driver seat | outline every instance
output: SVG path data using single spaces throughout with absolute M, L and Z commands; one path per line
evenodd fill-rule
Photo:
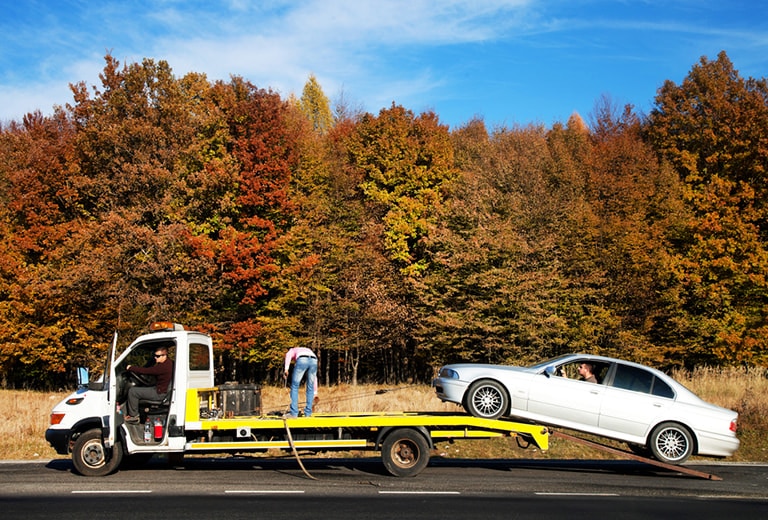
M 167 390 L 164 396 L 160 399 L 153 400 L 147 399 L 139 399 L 139 409 L 145 413 L 145 415 L 166 415 L 169 413 L 171 400 L 173 394 L 174 378 L 172 376 L 169 382 Z M 173 370 L 172 374 L 175 374 L 175 365 L 173 365 Z

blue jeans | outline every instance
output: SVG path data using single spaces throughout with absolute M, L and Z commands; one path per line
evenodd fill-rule
M 303 377 L 306 373 L 306 401 L 304 411 L 304 415 L 307 417 L 311 416 L 315 390 L 314 386 L 318 367 L 317 359 L 309 357 L 299 357 L 295 362 L 291 382 L 290 395 L 291 399 L 290 410 L 291 415 L 298 416 L 298 398 L 299 388 Z

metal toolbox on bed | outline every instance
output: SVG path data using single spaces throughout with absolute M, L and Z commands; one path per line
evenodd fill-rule
M 260 386 L 256 384 L 234 384 L 228 383 L 218 386 L 220 400 L 219 402 L 222 411 L 223 417 L 246 416 L 261 416 L 261 401 Z

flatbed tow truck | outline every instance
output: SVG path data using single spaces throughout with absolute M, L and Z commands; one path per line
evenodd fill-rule
M 157 322 L 150 325 L 151 332 L 135 339 L 121 354 L 117 355 L 117 334 L 108 353 L 102 377 L 91 383 L 87 368 L 78 368 L 78 389 L 53 408 L 45 438 L 60 455 L 71 455 L 76 472 L 86 476 L 103 476 L 116 471 L 124 459 L 136 462 L 160 453 L 176 459 L 188 454 L 264 452 L 271 449 L 298 451 L 380 451 L 385 468 L 394 476 L 414 476 L 426 467 L 434 442 L 470 438 L 514 437 L 548 450 L 548 430 L 541 426 L 502 420 L 479 419 L 468 415 L 422 412 L 325 414 L 286 419 L 276 414 L 262 413 L 259 385 L 230 383 L 214 386 L 213 349 L 211 337 L 171 322 Z M 125 370 L 129 363 L 140 366 L 151 362 L 154 351 L 160 347 L 168 348 L 174 363 L 172 384 L 167 396 L 159 402 L 140 402 L 141 413 L 138 425 L 123 421 L 122 409 L 130 386 L 155 384 L 150 378 Z
M 171 322 L 156 322 L 151 325 L 150 332 L 135 339 L 121 354 L 117 355 L 117 333 L 108 353 L 102 377 L 90 383 L 88 369 L 78 368 L 78 389 L 54 407 L 46 434 L 47 441 L 60 455 L 71 455 L 75 469 L 82 476 L 104 476 L 117 470 L 123 461 L 142 462 L 157 454 L 166 454 L 170 460 L 178 460 L 186 454 L 246 453 L 273 450 L 292 451 L 304 470 L 297 450 L 315 452 L 346 451 L 380 451 L 384 466 L 390 474 L 400 477 L 416 476 L 426 467 L 436 442 L 501 437 L 515 438 L 522 447 L 532 445 L 548 451 L 550 435 L 590 444 L 597 449 L 617 450 L 551 430 L 544 426 L 503 419 L 482 419 L 464 413 L 414 412 L 314 414 L 310 417 L 284 418 L 279 413 L 262 413 L 259 385 L 230 383 L 214 385 L 212 337 Z M 138 425 L 123 421 L 122 407 L 131 386 L 155 384 L 151 379 L 125 370 L 128 364 L 141 365 L 152 362 L 152 355 L 158 347 L 168 348 L 174 363 L 173 379 L 168 394 L 161 402 L 140 402 L 141 413 Z M 624 452 L 627 457 L 705 478 L 717 478 L 688 468 L 668 465 Z

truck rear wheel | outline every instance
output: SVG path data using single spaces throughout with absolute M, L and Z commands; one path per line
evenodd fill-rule
M 115 471 L 120 464 L 123 455 L 121 442 L 117 441 L 111 449 L 106 448 L 103 443 L 102 432 L 100 429 L 91 429 L 81 434 L 74 443 L 72 455 L 73 464 L 77 472 L 84 476 L 105 476 Z
M 392 431 L 387 435 L 382 444 L 382 457 L 383 463 L 388 472 L 394 476 L 403 477 L 411 477 L 420 473 L 427 465 L 429 461 L 429 445 L 424 435 L 410 428 L 401 428 Z

